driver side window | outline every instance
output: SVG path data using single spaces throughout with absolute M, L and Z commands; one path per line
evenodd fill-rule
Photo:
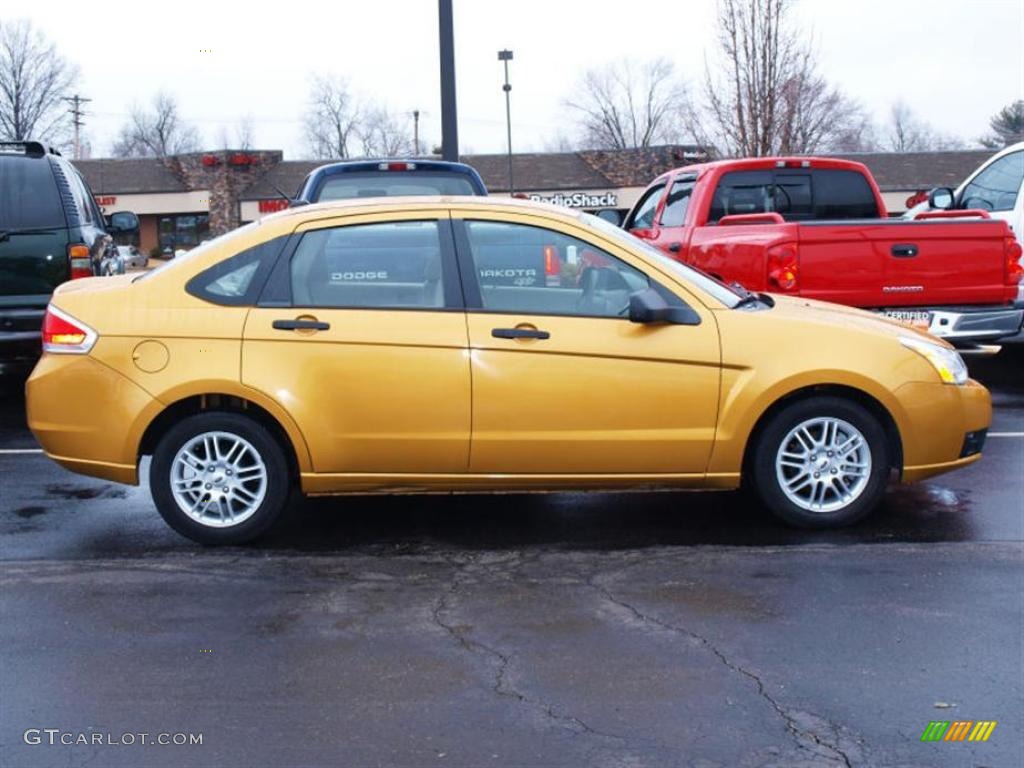
M 990 211 L 1009 211 L 1014 209 L 1024 176 L 1024 150 L 1007 155 L 992 163 L 975 177 L 964 190 L 960 208 L 978 208 Z
M 486 221 L 466 221 L 465 226 L 474 268 L 480 288 L 482 307 L 486 311 L 529 314 L 590 316 L 595 317 L 627 317 L 631 294 L 649 287 L 650 282 L 644 274 L 590 243 L 556 231 L 522 224 Z

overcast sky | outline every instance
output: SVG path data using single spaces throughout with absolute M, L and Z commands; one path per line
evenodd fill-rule
M 283 149 L 290 159 L 303 155 L 301 125 L 311 72 L 346 74 L 354 91 L 384 101 L 397 112 L 421 111 L 421 137 L 433 144 L 440 141 L 436 0 L 346 0 L 257 3 L 108 0 L 101 4 L 55 0 L 6 7 L 3 17 L 28 16 L 81 71 L 81 95 L 91 97 L 87 130 L 95 156 L 105 156 L 132 103 L 146 102 L 157 88 L 177 96 L 185 117 L 199 127 L 207 145 L 216 147 L 223 127 L 232 129 L 241 115 L 252 114 L 257 147 Z M 505 151 L 502 74 L 496 51 L 511 47 L 513 142 L 516 151 L 541 150 L 560 132 L 571 135 L 575 124 L 562 104 L 584 69 L 624 57 L 667 56 L 691 83 L 699 80 L 714 39 L 714 0 L 647 0 L 640 2 L 597 0 L 454 0 L 460 141 L 463 153 Z M 823 73 L 882 120 L 893 101 L 901 99 L 939 132 L 973 139 L 986 132 L 989 116 L 1013 99 L 1024 98 L 1024 2 L 1020 0 L 800 0 L 793 18 L 814 39 Z

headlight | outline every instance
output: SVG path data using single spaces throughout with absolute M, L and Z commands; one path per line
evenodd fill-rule
M 966 383 L 968 379 L 968 373 L 966 365 L 960 355 L 954 350 L 917 338 L 900 336 L 900 341 L 904 346 L 916 352 L 929 361 L 936 371 L 943 382 L 949 384 L 961 385 Z

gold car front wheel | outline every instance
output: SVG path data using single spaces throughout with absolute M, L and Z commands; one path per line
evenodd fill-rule
M 830 528 L 851 524 L 871 512 L 884 494 L 891 467 L 888 444 L 884 428 L 876 416 L 859 403 L 835 396 L 816 396 L 791 403 L 773 414 L 760 432 L 751 462 L 754 489 L 764 504 L 776 515 L 790 524 L 807 528 Z
M 151 492 L 159 513 L 172 528 L 187 537 L 203 544 L 234 544 L 252 540 L 267 530 L 285 509 L 291 491 L 287 462 L 279 443 L 263 425 L 242 414 L 226 412 L 207 412 L 187 417 L 170 429 L 157 444 L 150 469 Z

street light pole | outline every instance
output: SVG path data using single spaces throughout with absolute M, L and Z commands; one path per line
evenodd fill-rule
M 453 23 L 452 0 L 438 0 L 439 12 L 440 83 L 441 87 L 442 156 L 443 161 L 459 161 L 457 120 Z
M 506 105 L 507 141 L 508 163 L 509 191 L 510 196 L 514 194 L 515 190 L 514 180 L 511 135 L 510 104 L 510 96 L 511 86 L 509 82 L 509 66 L 508 62 L 513 59 L 513 51 L 505 49 L 498 52 L 498 59 L 504 63 L 504 71 L 505 81 L 503 87 L 505 93 Z

